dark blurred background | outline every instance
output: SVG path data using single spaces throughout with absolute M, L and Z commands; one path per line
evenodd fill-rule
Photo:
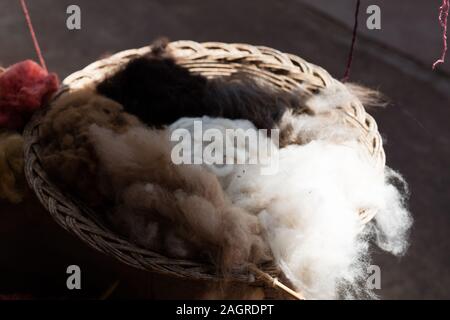
M 401 260 L 379 252 L 374 252 L 375 262 L 382 270 L 380 297 L 386 299 L 450 299 L 450 293 L 450 70 L 450 60 L 436 71 L 431 70 L 432 63 L 440 56 L 442 43 L 438 17 L 439 0 L 362 0 L 360 31 L 350 80 L 381 90 L 391 99 L 391 105 L 384 109 L 372 110 L 384 139 L 388 165 L 401 172 L 409 183 L 411 191 L 410 208 L 415 219 L 409 252 Z M 147 45 L 158 36 L 166 36 L 173 40 L 240 42 L 267 46 L 298 55 L 325 68 L 338 79 L 343 75 L 351 38 L 351 31 L 356 0 L 176 0 L 29 0 L 29 10 L 49 68 L 63 78 L 106 54 Z M 36 201 L 17 206 L 0 203 L 0 294 L 20 293 L 39 298 L 98 298 L 118 280 L 118 285 L 111 298 L 193 298 L 201 296 L 204 283 L 185 282 L 135 270 L 95 251 L 60 228 Z M 6 66 L 21 60 L 36 57 L 18 0 L 0 1 L 0 65 Z M 80 265 L 82 272 L 82 290 L 74 292 L 66 289 L 66 267 L 72 264 Z M 366 9 L 371 3 L 381 6 L 382 30 L 366 29 Z M 70 31 L 66 27 L 66 7 L 76 3 L 81 9 L 81 30 Z

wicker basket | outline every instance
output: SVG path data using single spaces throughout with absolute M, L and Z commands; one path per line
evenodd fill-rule
M 173 259 L 137 246 L 110 231 L 91 210 L 69 195 L 63 193 L 48 177 L 42 167 L 40 159 L 40 126 L 41 120 L 52 103 L 36 114 L 28 125 L 24 133 L 25 141 L 25 172 L 29 184 L 45 207 L 60 225 L 80 238 L 94 248 L 136 268 L 157 272 L 172 276 L 211 281 L 223 280 L 213 266 L 190 261 Z M 188 41 L 170 42 L 169 47 L 175 56 L 178 63 L 194 73 L 201 74 L 209 78 L 229 75 L 237 71 L 248 73 L 264 79 L 271 84 L 285 90 L 289 90 L 301 84 L 313 94 L 336 81 L 324 69 L 311 64 L 296 56 L 282 53 L 271 48 L 250 46 L 245 44 L 199 43 Z M 54 96 L 53 101 L 75 89 L 96 84 L 130 60 L 150 52 L 150 47 L 143 48 L 124 51 L 94 63 L 66 78 L 59 92 Z M 366 113 L 361 103 L 356 100 L 348 105 L 342 106 L 349 124 L 360 129 L 361 135 L 360 140 L 367 148 L 376 167 L 384 168 L 385 158 L 381 139 L 374 119 Z M 259 266 L 250 269 L 246 272 L 229 275 L 232 280 L 265 287 L 268 283 L 290 293 L 296 297 L 300 297 L 276 280 L 281 272 L 272 266 Z M 366 223 L 374 217 L 374 212 L 359 211 L 362 225 Z

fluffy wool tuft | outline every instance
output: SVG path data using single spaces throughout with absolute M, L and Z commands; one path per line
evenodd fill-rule
M 389 103 L 388 98 L 379 91 L 354 83 L 346 83 L 345 85 L 347 89 L 353 95 L 358 98 L 359 101 L 363 104 L 365 108 L 378 107 L 386 107 Z
M 268 250 L 262 238 L 257 218 L 240 208 L 233 206 L 223 191 L 216 177 L 200 167 L 189 165 L 174 165 L 171 159 L 171 148 L 167 130 L 152 130 L 145 128 L 132 128 L 121 134 L 94 125 L 90 129 L 90 134 L 104 174 L 113 188 L 116 200 L 116 216 L 111 218 L 122 221 L 123 231 L 129 235 L 134 235 L 140 243 L 178 257 L 185 257 L 200 253 L 206 254 L 212 258 L 223 271 L 244 268 L 247 262 L 258 263 L 268 260 Z M 197 248 L 193 252 L 190 248 Z
M 89 127 L 93 124 L 112 129 L 117 132 L 122 132 L 132 126 L 137 126 L 141 123 L 134 117 L 124 112 L 122 106 L 112 100 L 98 95 L 88 88 L 81 90 L 73 91 L 60 97 L 52 106 L 51 110 L 47 113 L 41 126 L 42 163 L 46 171 L 54 181 L 63 186 L 65 190 L 75 194 L 91 204 L 98 205 L 105 201 L 104 193 L 98 188 L 93 188 L 93 184 L 97 183 L 99 170 L 98 161 L 89 137 Z
M 411 218 L 404 206 L 402 194 L 388 181 L 393 174 L 389 168 L 383 173 L 371 165 L 363 151 L 354 142 L 339 145 L 325 141 L 314 141 L 302 146 L 294 145 L 280 150 L 280 171 L 274 176 L 264 176 L 259 174 L 257 167 L 248 166 L 243 177 L 233 179 L 227 190 L 234 204 L 258 215 L 264 228 L 275 259 L 294 286 L 311 299 L 330 299 L 340 297 L 350 298 L 356 293 L 358 297 L 374 295 L 365 286 L 369 258 L 368 251 L 371 240 L 375 238 L 378 246 L 399 256 L 406 250 L 408 229 L 411 225 Z M 375 221 L 361 233 L 361 222 L 358 215 L 359 210 L 377 210 Z
M 22 201 L 25 193 L 26 185 L 23 169 L 24 164 L 23 149 L 23 139 L 21 135 L 13 132 L 8 131 L 0 133 L 0 199 L 4 199 L 13 203 L 18 203 Z
M 345 85 L 337 81 L 335 81 L 327 87 L 321 89 L 315 95 L 303 94 L 300 87 L 298 94 L 304 97 L 300 100 L 307 112 L 298 113 L 293 109 L 287 109 L 276 126 L 280 131 L 280 147 L 284 147 L 293 144 L 304 144 L 316 140 L 323 140 L 332 141 L 339 144 L 350 140 L 357 140 L 361 132 L 356 128 L 348 125 L 344 109 L 350 106 L 354 101 L 359 99 L 371 106 L 379 106 L 383 105 L 382 96 L 376 91 L 360 86 L 352 84 Z
M 25 60 L 9 67 L 4 72 L 0 72 L 0 127 L 15 130 L 21 130 L 34 112 L 45 104 L 54 92 L 58 89 L 59 81 L 56 74 L 50 73 L 31 60 Z

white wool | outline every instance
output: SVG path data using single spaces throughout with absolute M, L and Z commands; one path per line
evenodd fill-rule
M 324 88 L 320 89 L 319 93 L 313 95 L 308 99 L 306 100 L 305 105 L 315 113 L 317 114 L 327 112 L 332 109 L 341 108 L 347 105 L 356 98 L 345 85 L 338 81 L 334 80 L 332 84 Z
M 298 113 L 293 110 L 287 110 L 283 115 L 279 125 L 281 132 L 282 140 L 282 145 L 291 144 L 305 144 L 314 140 L 326 140 L 341 143 L 346 141 L 358 139 L 360 132 L 354 126 L 349 126 L 346 117 L 345 108 L 354 102 L 357 98 L 347 87 L 338 81 L 334 81 L 331 85 L 321 89 L 315 94 L 304 97 L 304 104 L 310 112 L 304 113 Z M 373 91 L 365 90 L 362 87 L 352 86 L 358 88 L 360 95 L 368 101 L 373 101 L 375 100 Z
M 411 222 L 409 214 L 402 204 L 401 196 L 393 186 L 386 183 L 385 174 L 372 167 L 356 144 L 352 143 L 338 145 L 323 141 L 315 141 L 303 146 L 290 146 L 280 150 L 280 171 L 275 176 L 262 176 L 255 167 L 249 168 L 242 177 L 233 179 L 227 191 L 230 195 L 234 203 L 258 214 L 274 256 L 277 262 L 294 286 L 310 299 L 327 299 L 351 296 L 350 291 L 371 296 L 371 291 L 364 286 L 368 263 L 368 249 L 371 235 L 367 233 L 371 230 L 376 234 L 378 245 L 384 249 L 400 255 L 406 248 L 406 234 Z M 361 224 L 357 213 L 362 209 L 376 209 L 377 214 L 374 226 L 361 234 Z
M 397 180 L 403 188 L 403 193 L 400 193 L 393 184 L 385 183 L 383 197 L 384 199 L 383 206 L 375 217 L 376 228 L 375 229 L 377 243 L 380 248 L 395 255 L 403 255 L 408 247 L 407 235 L 412 224 L 412 218 L 408 210 L 407 211 L 404 197 L 408 195 L 407 185 L 402 176 L 398 173 L 389 168 L 386 168 L 385 173 L 386 180 Z
M 342 143 L 349 140 L 357 140 L 361 133 L 355 128 L 348 125 L 345 120 L 345 113 L 341 110 L 336 110 L 331 113 L 312 115 L 305 114 L 293 115 L 291 111 L 285 112 L 281 120 L 280 128 L 282 129 L 288 127 L 292 130 L 289 135 L 296 144 L 305 144 L 314 140 L 323 140 L 332 141 L 336 143 Z
M 279 171 L 273 175 L 261 175 L 260 165 L 235 165 L 233 170 L 227 172 L 225 181 L 222 171 L 209 164 L 205 165 L 208 169 L 217 174 L 234 204 L 258 216 L 261 224 L 265 230 L 265 238 L 270 246 L 276 262 L 297 290 L 301 291 L 309 299 L 321 299 L 363 297 L 375 297 L 365 285 L 365 279 L 368 275 L 367 270 L 370 261 L 368 253 L 369 243 L 374 239 L 379 247 L 396 255 L 402 254 L 407 249 L 407 232 L 412 222 L 409 213 L 404 207 L 402 196 L 388 180 L 401 177 L 390 169 L 382 171 L 371 164 L 369 155 L 357 141 L 358 132 L 345 124 L 340 109 L 336 113 L 324 112 L 314 116 L 285 114 L 285 119 L 289 119 L 295 132 L 305 139 L 305 145 L 291 145 L 278 151 Z M 199 147 L 204 141 L 193 138 L 193 121 L 202 119 L 203 129 L 212 128 L 218 129 L 225 134 L 225 128 L 255 128 L 249 121 L 202 117 L 204 118 L 184 118 L 171 125 L 170 130 L 184 128 L 192 140 L 185 140 Z M 363 210 L 375 210 L 377 214 L 373 222 L 364 228 L 358 214 Z M 258 154 L 250 147 L 250 155 Z

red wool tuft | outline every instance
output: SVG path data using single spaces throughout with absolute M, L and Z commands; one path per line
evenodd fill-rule
M 31 60 L 27 60 L 9 67 L 0 77 L 0 127 L 4 127 L 10 129 L 21 129 L 29 119 L 34 111 L 35 111 L 48 101 L 51 96 L 59 88 L 59 81 L 57 75 L 53 73 L 49 74 L 47 71 Z

